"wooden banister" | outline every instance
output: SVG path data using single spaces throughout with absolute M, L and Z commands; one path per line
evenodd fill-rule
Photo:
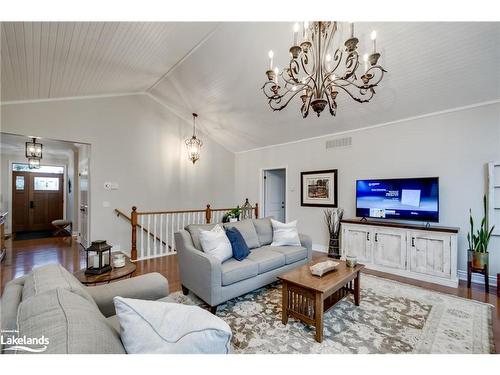
M 181 222 L 180 218 L 182 218 L 182 225 L 183 227 L 185 214 L 187 214 L 188 223 L 186 225 L 194 223 L 200 223 L 200 214 L 205 213 L 205 223 L 208 224 L 221 219 L 221 215 L 213 214 L 217 213 L 230 211 L 235 208 L 212 208 L 210 204 L 207 204 L 205 209 L 172 210 L 164 211 L 147 211 L 141 212 L 137 211 L 137 207 L 133 205 L 130 217 L 119 209 L 114 210 L 118 218 L 123 217 L 131 223 L 131 260 L 135 261 L 138 257 L 137 238 L 137 227 L 154 239 L 154 256 L 169 255 L 166 253 L 173 253 L 174 247 L 173 237 L 175 217 L 177 217 L 177 231 Z M 155 232 L 157 231 L 156 222 L 157 215 L 160 215 L 160 235 L 167 232 L 167 240 L 165 241 L 150 230 L 149 217 L 147 217 L 147 229 L 140 224 L 138 218 L 143 216 L 153 216 L 154 220 Z M 163 215 L 171 215 L 172 219 L 170 227 L 161 227 L 163 218 Z M 255 212 L 255 218 L 259 218 L 259 208 L 257 203 L 252 208 Z M 160 243 L 160 255 L 156 251 L 156 243 Z M 144 256 L 142 246 L 142 235 L 141 238 L 141 260 Z M 168 232 L 172 240 L 171 245 L 168 245 Z M 166 251 L 161 251 L 161 245 L 165 246 Z M 147 254 L 149 258 L 151 256 L 149 252 L 149 242 Z M 190 222 L 189 220 L 193 220 L 193 217 L 199 219 Z M 141 218 L 141 224 L 146 222 Z M 165 228 L 164 232 L 161 228 Z M 193 215 L 197 213 L 199 215 Z
M 172 247 L 153 233 L 148 231 L 139 224 L 137 222 L 137 217 L 140 213 L 136 212 L 137 208 L 134 206 L 132 209 L 131 218 L 124 213 L 118 209 L 114 210 L 118 217 L 124 217 L 127 221 L 131 222 L 132 228 L 132 237 L 131 256 L 131 260 L 137 260 L 137 236 L 136 229 L 134 231 L 134 224 L 132 223 L 132 219 L 134 216 L 136 217 L 135 222 L 135 228 L 141 228 L 143 232 L 147 233 L 156 240 L 160 242 L 165 246 L 166 246 L 170 249 Z M 135 250 L 135 258 L 134 255 L 134 248 Z M 135 232 L 135 237 L 134 235 Z

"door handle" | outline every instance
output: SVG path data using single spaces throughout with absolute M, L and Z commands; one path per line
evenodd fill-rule
M 378 242 L 378 233 L 375 233 L 375 240 L 374 238 L 375 242 Z
M 411 242 L 411 246 L 414 247 L 415 247 L 415 243 L 414 240 L 415 242 L 415 237 L 412 237 Z
M 368 231 L 367 234 L 367 241 L 370 241 L 370 235 Z
M 33 209 L 34 207 L 34 201 L 30 201 L 29 206 L 29 208 Z

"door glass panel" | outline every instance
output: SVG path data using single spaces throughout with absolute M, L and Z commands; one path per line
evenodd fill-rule
M 29 169 L 29 165 L 24 163 L 13 163 L 13 171 L 27 172 L 36 173 L 52 173 L 63 174 L 64 172 L 64 167 L 62 166 L 53 166 L 41 165 L 40 168 L 36 169 Z
M 24 176 L 16 176 L 16 190 L 24 190 Z
M 57 191 L 59 190 L 59 178 L 49 177 L 34 177 L 34 189 L 36 190 Z

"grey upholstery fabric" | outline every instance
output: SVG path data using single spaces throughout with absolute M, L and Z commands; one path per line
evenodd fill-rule
M 248 220 L 244 220 L 237 222 L 232 222 L 223 224 L 225 228 L 236 228 L 241 234 L 247 245 L 250 249 L 256 248 L 261 246 L 257 234 L 255 227 L 251 219 L 246 219 Z
M 6 285 L 2 296 L 1 305 L 1 311 L 0 315 L 1 321 L 0 329 L 5 330 L 9 330 L 16 329 L 17 325 L 17 313 L 18 307 L 22 300 L 22 294 L 25 277 L 10 281 Z
M 149 273 L 144 275 L 122 280 L 108 284 L 91 287 L 87 287 L 87 290 L 97 305 L 103 315 L 106 317 L 112 316 L 116 313 L 112 297 L 119 296 L 126 298 L 131 298 L 147 300 L 157 300 L 168 295 L 169 291 L 168 282 L 160 273 Z
M 117 315 L 113 315 L 106 318 L 106 321 L 109 326 L 119 334 L 120 334 L 121 330 L 120 324 L 118 319 Z
M 307 250 L 305 247 L 293 246 L 266 246 L 261 249 L 268 249 L 277 252 L 281 254 L 285 257 L 285 263 L 290 264 L 307 258 Z
M 20 304 L 18 316 L 19 336 L 36 337 L 46 336 L 49 340 L 48 349 L 43 353 L 52 354 L 110 354 L 114 353 L 121 354 L 125 353 L 118 334 L 107 324 L 105 319 L 94 304 L 83 298 L 79 295 L 62 288 L 57 288 L 34 296 L 25 300 Z
M 222 264 L 216 259 L 207 254 L 197 250 L 194 246 L 191 236 L 185 229 L 175 233 L 175 241 L 180 271 L 181 283 L 187 288 L 211 306 L 215 306 L 226 301 L 266 285 L 276 280 L 277 276 L 289 270 L 309 262 L 312 258 L 312 242 L 310 237 L 306 235 L 299 235 L 302 247 L 306 249 L 306 258 L 274 269 L 227 285 L 222 285 L 222 266 L 231 261 L 238 263 L 235 259 L 229 260 Z M 252 264 L 256 264 L 258 273 L 258 264 L 254 260 Z M 257 251 L 260 249 L 253 249 L 252 253 Z M 236 268 L 236 263 L 231 266 Z M 224 267 L 230 268 L 228 264 Z M 248 257 L 247 261 L 252 262 Z
M 191 224 L 185 227 L 185 229 L 190 233 L 194 247 L 198 250 L 202 251 L 202 247 L 199 238 L 201 230 L 204 230 L 209 231 L 214 228 L 216 224 Z
M 29 298 L 45 292 L 51 290 L 58 288 L 62 288 L 79 295 L 95 305 L 94 299 L 89 294 L 86 289 L 72 274 L 59 264 L 49 264 L 41 267 L 34 268 L 30 274 L 25 278 L 22 299 L 24 301 Z
M 270 218 L 262 218 L 260 219 L 253 219 L 253 221 L 259 240 L 260 245 L 263 246 L 271 244 L 273 240 L 273 231 L 272 224 Z
M 256 276 L 258 273 L 258 264 L 252 261 L 247 258 L 242 261 L 238 261 L 232 258 L 221 264 L 222 276 L 222 285 L 229 285 L 242 280 L 252 277 Z
M 258 265 L 258 273 L 261 274 L 267 272 L 285 265 L 285 255 L 281 253 L 273 251 L 274 249 L 267 246 L 256 249 L 253 249 L 247 259 L 256 262 Z

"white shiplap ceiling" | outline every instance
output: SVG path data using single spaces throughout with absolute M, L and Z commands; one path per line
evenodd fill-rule
M 79 96 L 142 91 L 149 88 L 181 59 L 208 34 L 216 27 L 215 23 L 191 23 L 79 22 L 4 22 L 1 29 L 2 87 L 2 101 L 9 101 Z
M 174 112 L 189 120 L 191 112 L 198 111 L 201 130 L 230 150 L 237 151 L 344 131 L 498 99 L 500 94 L 500 23 L 360 23 L 355 26 L 362 54 L 368 47 L 370 30 L 377 29 L 378 45 L 382 53 L 381 64 L 389 71 L 371 103 L 360 104 L 340 97 L 337 117 L 333 117 L 325 110 L 319 119 L 312 112 L 306 120 L 301 118 L 298 103 L 292 103 L 282 112 L 271 112 L 260 89 L 264 82 L 268 49 L 274 49 L 277 63 L 282 67 L 286 64 L 291 36 L 291 23 L 99 23 L 2 23 L 2 101 L 147 91 Z M 345 26 L 341 24 L 341 34 L 345 40 Z

